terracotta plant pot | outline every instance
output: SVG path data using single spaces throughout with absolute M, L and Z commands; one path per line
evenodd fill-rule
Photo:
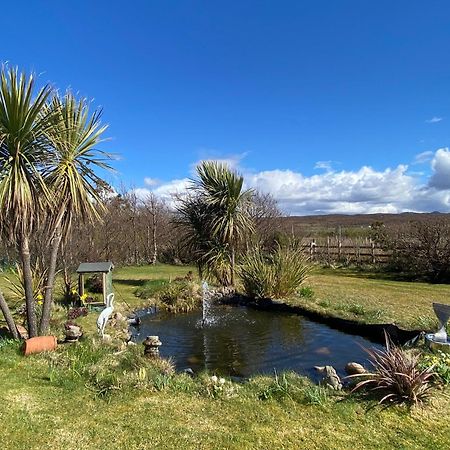
M 38 336 L 40 337 L 35 337 L 25 340 L 24 345 L 24 355 L 28 355 L 48 351 L 52 351 L 56 349 L 57 345 L 57 338 L 54 336 Z

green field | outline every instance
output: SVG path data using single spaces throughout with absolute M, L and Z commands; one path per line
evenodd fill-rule
M 347 395 L 334 396 L 330 393 L 320 396 L 315 388 L 299 377 L 290 377 L 288 393 L 275 384 L 273 378 L 258 377 L 243 385 L 237 385 L 232 396 L 213 396 L 204 389 L 205 377 L 193 381 L 180 374 L 157 380 L 143 388 L 119 387 L 106 397 L 101 397 L 93 386 L 101 385 L 105 375 L 97 375 L 88 382 L 85 375 L 76 378 L 75 362 L 67 348 L 60 348 L 57 355 L 70 363 L 67 367 L 67 379 L 59 372 L 59 379 L 50 368 L 51 355 L 21 356 L 15 343 L 0 347 L 0 422 L 0 449 L 146 449 L 346 449 L 356 446 L 362 448 L 445 449 L 450 447 L 450 394 L 448 390 L 438 391 L 428 405 L 408 411 L 404 406 L 385 409 L 374 407 L 374 402 Z M 449 287 L 366 278 L 353 274 L 317 272 L 305 283 L 313 288 L 314 294 L 311 298 L 295 299 L 309 308 L 344 317 L 353 317 L 367 322 L 386 321 L 412 326 L 415 320 L 432 321 L 431 301 L 436 300 L 448 302 Z M 117 269 L 114 273 L 114 286 L 118 307 L 125 312 L 143 306 L 143 301 L 134 295 L 135 290 L 149 279 L 170 279 L 185 275 L 190 267 L 155 266 Z M 92 314 L 83 319 L 83 326 L 94 336 L 96 316 Z M 262 399 L 261 392 L 271 392 L 266 401 Z M 115 357 L 116 349 L 106 356 Z M 370 311 L 382 309 L 382 315 Z
M 312 298 L 296 298 L 289 301 L 295 304 L 299 304 L 308 309 L 327 315 L 360 321 L 366 323 L 393 323 L 408 329 L 427 329 L 435 327 L 437 323 L 432 307 L 433 302 L 450 304 L 450 285 L 399 281 L 381 278 L 379 274 L 368 274 L 345 271 L 319 270 L 313 273 L 305 284 L 312 287 L 314 294 Z

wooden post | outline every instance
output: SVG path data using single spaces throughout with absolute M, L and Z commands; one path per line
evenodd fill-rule
M 103 300 L 103 301 L 106 306 L 107 300 L 106 283 L 106 274 L 104 273 L 102 273 L 102 282 Z
M 315 244 L 315 240 L 314 238 L 310 244 L 310 254 L 311 260 L 314 260 L 315 252 L 316 242 Z
M 80 298 L 83 294 L 84 296 L 84 276 L 81 272 L 79 275 L 78 284 L 78 288 Z
M 376 263 L 375 252 L 375 245 L 373 241 L 371 243 L 371 249 L 372 263 L 374 264 Z
M 331 264 L 330 249 L 330 239 L 328 235 L 327 238 L 327 262 L 329 266 Z
M 342 244 L 340 238 L 338 241 L 338 261 L 342 260 L 341 259 L 341 248 Z

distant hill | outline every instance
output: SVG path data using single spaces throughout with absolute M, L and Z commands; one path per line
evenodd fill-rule
M 352 215 L 338 214 L 307 216 L 291 216 L 282 218 L 282 228 L 288 232 L 294 232 L 294 234 L 313 234 L 316 232 L 320 232 L 343 229 L 367 228 L 375 222 L 380 222 L 389 227 L 394 227 L 414 221 L 425 221 L 439 217 L 450 220 L 450 214 L 437 212 L 427 213 L 417 213 L 408 212 L 397 214 L 358 214 Z

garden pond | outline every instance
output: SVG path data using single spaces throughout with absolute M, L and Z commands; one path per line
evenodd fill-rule
M 257 374 L 271 374 L 282 371 L 291 370 L 314 379 L 319 378 L 313 366 L 333 365 L 341 376 L 345 375 L 344 366 L 351 361 L 367 364 L 367 354 L 363 348 L 382 348 L 378 345 L 360 336 L 349 334 L 310 320 L 300 315 L 265 311 L 245 307 L 218 305 L 211 308 L 208 318 L 204 323 L 201 310 L 182 314 L 171 314 L 166 312 L 153 310 L 139 312 L 141 321 L 140 326 L 132 327 L 133 339 L 139 344 L 149 335 L 158 335 L 162 343 L 160 356 L 173 359 L 178 371 L 190 368 L 196 372 L 204 370 L 214 374 L 238 377 L 247 377 Z

